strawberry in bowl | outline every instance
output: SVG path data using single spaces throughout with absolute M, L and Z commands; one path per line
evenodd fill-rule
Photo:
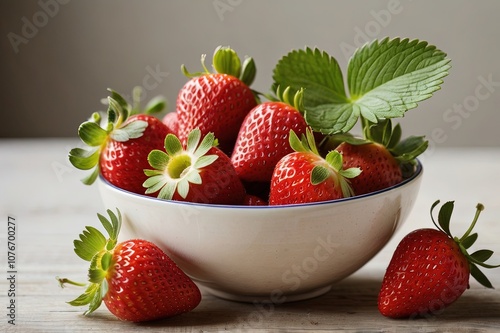
M 272 94 L 263 94 L 249 88 L 255 74 L 253 61 L 241 62 L 232 49 L 219 47 L 214 53 L 213 64 L 215 72 L 189 73 L 190 79 L 179 91 L 175 110 L 161 119 L 169 130 L 157 146 L 148 148 L 148 154 L 142 153 L 136 171 L 143 174 L 141 189 L 132 191 L 114 182 L 102 170 L 95 175 L 105 207 L 119 207 L 123 217 L 123 237 L 145 239 L 158 245 L 200 288 L 223 298 L 246 301 L 270 300 L 281 302 L 305 299 L 325 293 L 335 283 L 359 269 L 383 247 L 410 213 L 417 196 L 424 168 L 417 158 L 428 145 L 423 137 L 403 138 L 400 125 L 392 126 L 391 119 L 400 117 L 438 90 L 449 68 L 449 61 L 444 53 L 424 41 L 388 38 L 361 46 L 349 61 L 346 85 L 336 59 L 317 49 L 293 50 L 279 60 L 273 71 Z M 76 151 L 69 158 L 81 160 L 94 153 Z M 362 135 L 353 134 L 352 130 L 357 123 L 361 125 Z M 113 123 L 102 129 L 121 128 L 121 124 Z M 83 136 L 88 143 L 98 143 Z M 82 170 L 92 163 L 82 163 Z M 96 154 L 102 153 L 101 143 Z

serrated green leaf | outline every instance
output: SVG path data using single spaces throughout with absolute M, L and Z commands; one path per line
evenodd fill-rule
M 438 222 L 441 228 L 447 235 L 451 236 L 451 235 L 449 227 L 452 214 L 454 207 L 454 203 L 453 201 L 449 201 L 442 205 L 442 206 L 439 211 L 438 216 Z
M 312 128 L 326 134 L 344 133 L 350 131 L 360 116 L 369 121 L 375 123 L 383 119 L 399 117 L 403 116 L 405 112 L 416 107 L 418 103 L 431 97 L 434 92 L 439 89 L 443 78 L 448 75 L 449 61 L 444 53 L 424 41 L 403 39 L 391 39 L 387 38 L 381 41 L 377 40 L 357 50 L 350 60 L 348 66 L 347 76 L 350 98 L 341 97 L 328 99 L 317 95 L 331 96 L 322 79 L 331 76 L 324 73 L 324 77 L 316 78 L 305 75 L 307 79 L 315 80 L 321 87 L 307 81 L 301 81 L 302 72 L 296 72 L 295 84 L 300 83 L 302 87 L 306 89 L 306 120 Z M 309 58 L 288 57 L 285 63 L 292 68 L 298 66 L 313 71 L 308 66 L 314 65 Z M 329 67 L 320 62 L 316 62 L 317 72 L 328 72 Z M 276 74 L 275 83 L 293 85 Z M 295 51 L 290 54 L 303 54 L 304 52 Z
M 490 258 L 493 254 L 494 252 L 490 250 L 482 249 L 484 250 L 479 250 L 469 255 L 473 258 L 473 259 L 480 262 L 484 262 Z
M 310 126 L 316 131 L 325 134 L 332 134 L 345 133 L 354 127 L 360 115 L 360 110 L 359 106 L 346 102 L 347 103 L 329 104 L 323 104 L 311 107 L 306 106 L 304 114 L 305 119 L 309 126 Z
M 470 266 L 470 274 L 482 285 L 487 288 L 493 288 L 492 284 L 491 283 L 484 273 L 481 271 L 479 269 L 476 265 L 471 263 Z
M 77 255 L 84 260 L 91 261 L 93 257 L 105 247 L 106 243 L 106 239 L 102 233 L 94 227 L 90 226 L 86 226 L 85 230 L 79 235 L 79 240 L 74 240 L 74 250 Z
M 108 134 L 104 129 L 99 126 L 99 124 L 91 121 L 88 121 L 83 123 L 79 126 L 78 133 L 79 136 L 82 141 L 89 146 L 94 147 L 102 145 L 106 141 Z
M 100 153 L 100 149 L 90 149 L 88 150 L 80 148 L 72 148 L 69 153 L 69 160 L 72 165 L 77 168 L 81 170 L 89 170 L 96 166 L 99 160 Z
M 273 89 L 275 92 L 278 86 L 287 87 L 291 87 L 294 94 L 300 89 L 304 88 L 306 92 L 304 96 L 304 104 L 306 108 L 316 107 L 321 105 L 343 103 L 347 101 L 342 73 L 339 65 L 336 59 L 317 49 L 306 48 L 305 50 L 295 50 L 289 53 L 280 60 L 273 71 Z

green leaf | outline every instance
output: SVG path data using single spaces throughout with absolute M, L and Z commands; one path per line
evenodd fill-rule
M 148 155 L 148 161 L 151 166 L 156 169 L 162 171 L 166 170 L 167 166 L 169 162 L 170 158 L 164 151 L 154 149 Z
M 78 130 L 78 134 L 80 138 L 83 142 L 89 146 L 93 147 L 102 145 L 106 141 L 108 134 L 104 129 L 99 126 L 99 124 L 91 121 L 88 121 L 81 124 Z
M 77 168 L 81 170 L 90 170 L 98 164 L 100 153 L 100 149 L 91 149 L 87 150 L 80 148 L 72 148 L 69 153 L 69 160 L 72 165 Z
M 256 65 L 253 58 L 249 57 L 246 57 L 243 62 L 242 67 L 241 75 L 240 75 L 239 79 L 248 86 L 251 86 L 256 76 Z
M 199 145 L 194 152 L 194 158 L 198 158 L 205 155 L 213 146 L 215 138 L 214 134 L 211 132 L 205 135 L 205 136 Z M 192 149 L 191 147 L 195 147 L 193 146 L 195 145 L 189 146 L 190 138 L 191 134 L 192 136 L 193 130 L 188 136 L 188 151 L 191 151 Z M 196 142 L 198 142 L 197 139 Z
M 99 174 L 99 167 L 97 164 L 97 167 L 93 169 L 92 173 L 82 179 L 81 178 L 82 183 L 86 185 L 90 185 L 94 183 L 97 178 Z
M 310 176 L 310 181 L 312 185 L 317 185 L 325 181 L 330 175 L 330 171 L 326 168 L 325 167 L 320 165 L 316 165 L 313 169 Z
M 179 152 L 183 151 L 182 145 L 180 141 L 175 135 L 171 134 L 166 134 L 164 146 L 166 151 L 169 156 L 172 156 Z
M 290 52 L 279 61 L 273 71 L 273 89 L 275 92 L 278 86 L 291 87 L 294 93 L 302 88 L 306 90 L 304 97 L 304 104 L 306 108 L 335 103 L 343 103 L 347 101 L 342 73 L 339 65 L 336 59 L 317 49 L 306 48 L 305 50 L 295 50 Z
M 88 285 L 88 286 L 84 293 L 83 293 L 73 300 L 67 303 L 73 306 L 81 306 L 85 305 L 90 304 L 94 297 L 97 290 L 99 290 L 99 285 L 94 283 L 92 283 Z
M 101 266 L 104 271 L 107 271 L 110 266 L 111 266 L 112 262 L 112 256 L 113 256 L 111 252 L 108 252 L 104 253 L 101 259 Z
M 128 102 L 117 92 L 114 90 L 110 88 L 106 89 L 111 93 L 111 96 L 110 97 L 123 109 L 127 109 L 130 107 Z
M 478 234 L 476 233 L 474 233 L 465 238 L 461 243 L 464 248 L 467 249 L 471 247 L 474 244 L 478 237 Z
M 480 262 L 484 262 L 490 258 L 493 254 L 494 252 L 490 250 L 488 250 L 482 249 L 484 250 L 479 250 L 471 254 L 470 257 L 471 257 L 475 260 Z
M 487 288 L 493 288 L 493 287 L 491 283 L 488 278 L 484 275 L 484 273 L 480 271 L 478 267 L 474 264 L 471 263 L 470 266 L 470 272 L 473 277 L 482 285 Z
M 453 201 L 449 201 L 442 205 L 441 209 L 439 211 L 438 216 L 438 220 L 439 224 L 442 229 L 447 235 L 451 236 L 450 229 L 449 227 L 452 214 L 454 207 L 454 203 Z
M 278 62 L 274 72 L 274 85 L 288 85 L 296 89 L 305 88 L 306 121 L 315 130 L 327 134 L 344 133 L 350 131 L 360 116 L 374 124 L 383 119 L 403 116 L 405 112 L 416 107 L 418 103 L 431 97 L 434 92 L 439 89 L 443 78 L 448 75 L 449 64 L 450 60 L 446 58 L 446 54 L 424 41 L 394 38 L 386 38 L 381 41 L 377 40 L 358 49 L 349 61 L 347 72 L 347 81 L 351 98 L 346 97 L 341 73 L 337 63 L 325 53 L 309 50 L 292 52 Z
M 343 159 L 342 155 L 337 151 L 333 150 L 329 152 L 325 158 L 325 159 L 330 166 L 336 171 L 338 171 L 342 170 L 343 163 Z
M 158 113 L 164 110 L 167 106 L 167 101 L 164 97 L 160 96 L 157 96 L 150 100 L 146 105 L 144 109 L 144 113 L 147 114 L 153 114 Z
M 74 240 L 74 250 L 77 255 L 84 260 L 91 261 L 93 257 L 105 247 L 106 243 L 106 239 L 100 231 L 95 228 L 91 226 L 86 226 L 85 230 L 79 235 L 79 240 Z
M 120 128 L 117 128 L 110 133 L 110 137 L 114 140 L 120 142 L 125 142 L 131 139 L 135 139 L 141 137 L 148 125 L 148 121 L 139 120 L 135 120 L 128 123 L 124 126 Z
M 401 162 L 412 162 L 428 148 L 428 143 L 424 136 L 411 136 L 396 144 L 396 146 L 390 150 L 397 160 Z
M 239 57 L 235 51 L 228 47 L 218 46 L 214 52 L 213 61 L 213 66 L 216 72 L 231 75 L 239 79 L 241 72 L 241 62 Z
M 197 159 L 194 165 L 194 168 L 199 169 L 203 168 L 209 165 L 210 165 L 217 160 L 219 156 L 215 155 L 204 155 L 206 156 L 201 156 L 201 157 Z
M 106 276 L 106 271 L 102 270 L 104 269 L 96 268 L 90 268 L 88 272 L 89 281 L 93 283 L 101 283 L 101 282 Z

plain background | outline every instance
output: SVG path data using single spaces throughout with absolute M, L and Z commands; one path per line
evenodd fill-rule
M 442 88 L 430 99 L 421 103 L 417 109 L 410 110 L 401 121 L 405 135 L 425 135 L 431 143 L 431 149 L 438 146 L 500 146 L 497 128 L 500 123 L 500 18 L 500 1 L 418 0 L 343 1 L 321 0 L 179 0 L 175 1 L 89 0 L 1 0 L 0 5 L 0 108 L 1 116 L 0 137 L 76 137 L 78 125 L 95 111 L 103 109 L 100 99 L 107 96 L 106 88 L 111 87 L 127 96 L 136 84 L 146 88 L 146 99 L 161 94 L 168 98 L 170 111 L 175 108 L 176 95 L 187 79 L 181 74 L 180 65 L 185 64 L 192 71 L 201 70 L 200 57 L 204 52 L 210 57 L 217 45 L 229 45 L 242 56 L 249 55 L 255 59 L 259 71 L 252 88 L 267 92 L 271 84 L 273 67 L 280 58 L 291 50 L 307 46 L 320 48 L 336 58 L 345 73 L 349 57 L 355 48 L 376 38 L 403 37 L 425 40 L 447 53 L 453 67 Z

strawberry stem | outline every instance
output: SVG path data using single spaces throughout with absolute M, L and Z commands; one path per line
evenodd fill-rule
M 75 285 L 76 286 L 83 287 L 87 285 L 87 283 L 81 283 L 70 280 L 66 278 L 62 278 L 56 277 L 56 279 L 59 283 L 61 288 L 64 288 L 65 286 L 65 284 Z
M 476 224 L 478 220 L 480 214 L 484 209 L 484 205 L 483 205 L 480 203 L 478 203 L 476 207 L 476 212 L 473 220 L 469 228 L 466 232 L 459 240 L 459 242 L 461 242 L 466 238 L 467 238 L 472 231 Z

